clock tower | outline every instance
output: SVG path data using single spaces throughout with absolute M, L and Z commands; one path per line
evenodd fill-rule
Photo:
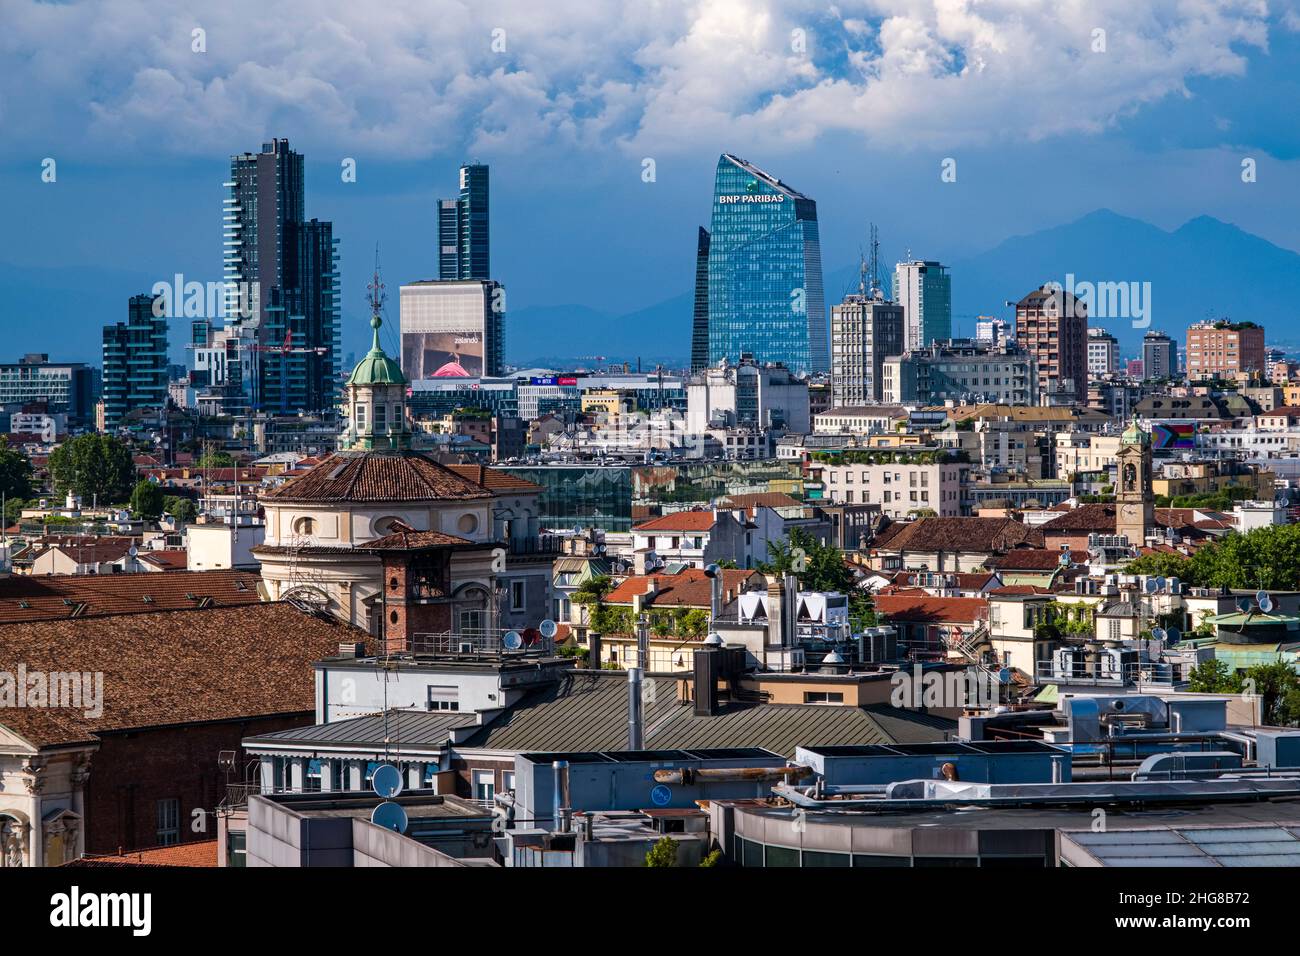
M 1131 546 L 1141 546 L 1154 526 L 1154 500 L 1152 492 L 1152 455 L 1149 434 L 1140 428 L 1135 416 L 1129 427 L 1123 432 L 1117 457 L 1118 465 L 1118 479 L 1116 487 L 1116 534 L 1127 536 Z

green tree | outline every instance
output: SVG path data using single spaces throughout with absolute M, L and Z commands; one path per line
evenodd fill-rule
M 1236 693 L 1241 690 L 1242 682 L 1240 677 L 1232 673 L 1225 661 L 1217 658 L 1209 658 L 1196 666 L 1189 674 L 1188 689 L 1193 692 L 1202 693 Z
M 1280 659 L 1276 662 L 1252 666 L 1245 673 L 1245 688 L 1261 696 L 1262 720 L 1264 724 L 1276 726 L 1294 726 L 1300 722 L 1300 677 L 1290 663 Z
M 722 859 L 722 851 L 719 849 L 714 849 L 702 859 L 698 866 L 703 867 L 716 867 Z
M 1124 572 L 1128 574 L 1175 577 L 1193 586 L 1201 586 L 1201 582 L 1192 579 L 1198 571 L 1192 564 L 1191 559 L 1174 554 L 1161 552 L 1152 552 L 1135 559 L 1124 566 Z
M 228 453 L 224 451 L 211 451 L 201 456 L 197 462 L 195 467 L 202 468 L 227 468 L 235 466 L 235 459 Z
M 163 509 L 166 513 L 171 515 L 180 523 L 186 523 L 193 522 L 197 516 L 197 508 L 191 499 L 179 496 L 168 496 L 164 498 Z
M 843 552 L 831 545 L 821 543 L 806 529 L 794 528 L 788 537 L 767 544 L 769 561 L 760 563 L 757 569 L 766 574 L 795 573 L 802 588 L 812 591 L 837 591 L 848 596 L 850 621 L 855 630 L 879 624 L 870 595 L 857 586 L 853 570 L 845 562 Z
M 32 477 L 32 468 L 30 460 L 20 452 L 9 448 L 0 443 L 0 491 L 8 500 L 29 498 L 33 496 Z
M 161 489 L 155 482 L 145 479 L 138 482 L 131 493 L 130 502 L 131 511 L 136 515 L 147 520 L 155 520 L 162 515 L 165 505 L 164 501 L 165 497 Z
M 646 855 L 646 867 L 674 867 L 678 865 L 678 842 L 669 836 L 664 836 L 653 845 Z
M 70 438 L 54 450 L 49 459 L 49 469 L 56 491 L 61 494 L 71 490 L 88 503 L 96 499 L 105 504 L 126 501 L 134 484 L 135 472 L 131 452 L 124 442 L 113 436 L 89 433 Z

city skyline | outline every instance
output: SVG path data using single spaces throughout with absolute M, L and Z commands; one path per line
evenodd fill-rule
M 399 89 L 422 89 L 450 116 L 443 137 L 420 136 L 397 105 L 370 136 L 345 112 L 322 124 L 312 120 L 328 107 L 309 98 L 298 107 L 247 78 L 266 69 L 349 102 L 362 92 L 334 84 L 312 63 L 281 60 L 273 49 L 229 45 L 231 14 L 159 14 L 158 45 L 150 54 L 121 49 L 111 64 L 95 58 L 67 71 L 97 70 L 105 81 L 95 109 L 69 102 L 52 64 L 15 60 L 17 45 L 50 43 L 67 11 L 15 4 L 15 40 L 0 50 L 14 78 L 35 80 L 36 97 L 6 106 L 7 137 L 0 147 L 0 181 L 29 230 L 0 241 L 0 284 L 25 310 L 42 301 L 63 321 L 98 327 L 116 318 L 93 292 L 108 284 L 111 304 L 177 272 L 213 280 L 214 239 L 198 226 L 219 191 L 225 158 L 245 144 L 283 135 L 305 153 L 315 212 L 335 224 L 341 248 L 343 352 L 366 348 L 364 289 L 375 243 L 383 250 L 386 275 L 399 284 L 433 277 L 435 199 L 453 194 L 455 164 L 478 161 L 493 166 L 494 275 L 511 290 L 511 315 L 526 320 L 530 309 L 601 308 L 610 302 L 597 283 L 576 284 L 564 249 L 584 248 L 583 272 L 611 277 L 627 315 L 693 289 L 691 238 L 706 214 L 702 192 L 717 153 L 730 150 L 780 174 L 818 200 L 823 262 L 828 276 L 854 263 L 869 218 L 883 225 L 886 263 L 917 255 L 952 264 L 1006 240 L 1108 208 L 1168 230 L 1207 214 L 1291 250 L 1300 249 L 1300 211 L 1294 188 L 1300 142 L 1245 93 L 1262 84 L 1284 97 L 1300 47 L 1290 6 L 1269 12 L 1165 11 L 1188 27 L 1168 49 L 1155 51 L 1158 36 L 1138 14 L 1105 7 L 1094 17 L 1111 23 L 1107 51 L 1092 53 L 1094 25 L 1075 18 L 1046 30 L 1046 11 L 1034 8 L 1018 33 L 997 9 L 981 12 L 983 34 L 968 32 L 920 4 L 840 17 L 756 4 L 723 4 L 611 33 L 608 73 L 622 77 L 631 48 L 648 51 L 630 102 L 613 109 L 610 90 L 578 96 L 570 60 L 557 54 L 550 27 L 519 11 L 509 16 L 504 52 L 492 51 L 494 22 L 473 19 L 451 28 L 466 51 L 445 68 L 479 80 L 477 91 L 458 97 L 450 77 L 377 70 Z M 714 50 L 723 63 L 742 53 L 764 65 L 728 104 L 721 90 L 702 93 L 718 122 L 695 119 L 680 77 L 665 72 L 659 38 Z M 1023 75 L 1043 44 L 1107 65 L 1046 89 L 1030 116 L 990 115 L 1004 95 L 959 66 L 980 59 L 985 71 L 1008 83 Z M 172 83 L 222 99 L 241 83 L 243 108 L 229 122 L 148 137 L 141 109 Z M 865 128 L 826 108 L 819 81 L 845 96 L 846 111 L 889 94 L 943 93 L 928 113 L 879 111 Z M 383 50 L 399 26 L 428 31 L 415 10 L 399 7 L 374 24 L 341 6 L 336 12 L 342 36 L 364 37 Z M 167 225 L 126 248 L 109 241 L 129 215 L 115 195 L 133 195 L 129 217 Z M 511 81 L 545 90 L 535 111 L 508 97 Z M 606 29 L 602 14 L 571 16 L 577 29 Z M 1124 86 L 1139 62 L 1149 63 L 1150 83 Z M 206 52 L 191 51 L 191 31 L 204 20 Z M 57 182 L 42 183 L 40 160 L 59 162 Z M 1241 182 L 1242 158 L 1258 162 L 1257 182 Z M 1002 297 L 1051 277 L 1025 274 Z M 355 160 L 355 181 L 344 183 L 339 170 L 345 159 Z M 956 159 L 956 182 L 940 180 L 946 158 Z M 918 57 L 919 79 L 901 70 L 907 56 Z M 1175 335 L 1200 315 L 1163 323 Z M 803 58 L 790 49 L 794 30 L 803 30 Z M 65 105 L 57 131 L 43 119 Z M 963 274 L 954 270 L 954 298 L 962 297 Z M 955 231 L 947 226 L 953 216 L 975 228 Z M 669 119 L 682 122 L 680 136 L 665 133 Z M 994 132 L 1019 138 L 1010 152 Z M 828 306 L 846 290 L 827 286 Z M 689 340 L 672 349 L 685 361 Z M 62 238 L 75 220 L 76 239 Z

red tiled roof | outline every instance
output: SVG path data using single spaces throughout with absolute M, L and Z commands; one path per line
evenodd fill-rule
M 1037 585 L 1025 584 L 1020 584 L 1016 585 L 1007 585 L 993 589 L 988 593 L 991 595 L 1015 595 L 1038 594 L 1049 594 L 1054 593 L 1049 589 Z
M 658 593 L 646 604 L 658 607 L 678 607 L 711 608 L 712 583 L 701 568 L 686 568 L 676 574 L 658 574 L 629 576 L 608 593 L 605 599 L 606 604 L 631 605 L 635 595 L 644 595 L 652 581 L 658 589 Z M 723 595 L 730 594 L 733 600 L 753 578 L 756 582 L 765 580 L 759 572 L 742 569 L 722 569 Z
M 890 620 L 911 623 L 950 623 L 967 624 L 987 618 L 988 602 L 981 598 L 969 598 L 965 597 L 947 598 L 932 597 L 922 591 L 891 595 L 879 595 L 874 600 L 875 610 Z
M 652 518 L 633 527 L 633 531 L 656 531 L 701 532 L 712 530 L 716 519 L 713 511 L 680 511 Z
M 1056 549 L 1040 548 L 1019 548 L 991 558 L 985 563 L 988 567 L 999 570 L 1030 571 L 1050 571 L 1061 566 L 1061 551 Z M 1086 563 L 1090 557 L 1086 552 L 1070 551 L 1070 560 L 1074 563 Z
M 957 517 L 930 517 L 908 522 L 894 522 L 878 535 L 872 546 L 873 550 L 901 551 L 998 552 L 1025 545 L 1032 546 L 1041 545 L 1042 539 L 1039 531 L 1011 518 Z
M 0 623 L 28 622 L 189 609 L 204 606 L 230 607 L 259 603 L 258 572 L 235 570 L 178 571 L 159 574 L 150 572 L 97 575 L 14 575 L 0 580 Z
M 494 493 L 532 493 L 542 491 L 541 486 L 504 470 L 471 464 L 451 464 L 446 466 L 455 473 Z
M 957 588 L 980 590 L 993 581 L 995 576 L 989 572 L 980 573 L 970 572 L 958 572 L 946 575 L 955 578 L 955 584 Z M 903 571 L 894 574 L 892 581 L 893 586 L 900 588 L 908 588 L 921 587 L 917 583 L 920 574 L 931 572 Z
M 731 495 L 718 499 L 719 506 L 725 507 L 750 509 L 755 507 L 786 508 L 803 507 L 804 503 L 787 494 L 778 492 L 763 492 Z
M 169 571 L 186 569 L 188 565 L 188 552 L 182 548 L 174 550 L 164 550 L 142 551 L 138 552 L 138 558 L 142 561 L 158 565 Z
M 354 453 L 342 452 L 330 456 L 307 472 L 264 494 L 265 499 L 292 502 L 388 502 L 488 498 L 492 492 L 447 467 L 415 452 L 389 453 Z
M 309 614 L 285 602 L 233 607 L 0 625 L 0 659 L 33 672 L 103 674 L 102 714 L 87 716 L 84 699 L 81 707 L 14 707 L 0 710 L 0 724 L 36 747 L 93 741 L 105 732 L 283 714 L 312 713 L 315 705 L 313 663 L 336 652 L 340 644 L 366 642 L 366 632 L 331 618 Z
M 76 868 L 91 867 L 216 867 L 218 863 L 218 849 L 216 839 L 168 846 L 149 848 L 122 854 L 98 856 L 87 856 L 63 865 Z
M 406 550 L 416 550 L 435 547 L 462 546 L 474 544 L 469 539 L 435 530 L 419 531 L 399 522 L 395 522 L 391 533 L 358 546 L 358 550 L 364 551 L 377 550 L 401 551 Z

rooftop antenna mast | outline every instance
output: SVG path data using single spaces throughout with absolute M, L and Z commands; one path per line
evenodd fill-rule
M 880 274 L 878 230 L 874 223 L 870 225 L 870 261 L 869 266 L 871 282 L 871 293 L 873 298 L 879 297 L 880 291 Z

